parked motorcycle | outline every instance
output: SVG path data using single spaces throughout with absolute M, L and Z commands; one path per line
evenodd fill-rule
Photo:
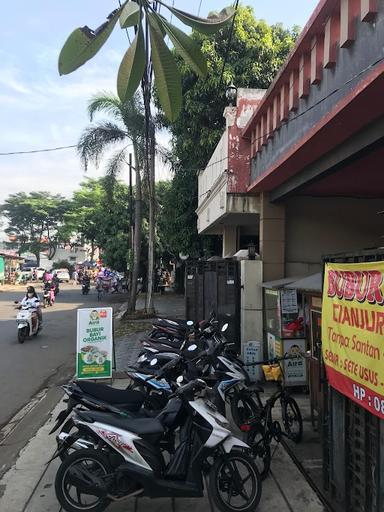
M 29 337 L 35 336 L 38 334 L 40 326 L 39 319 L 35 309 L 34 308 L 18 306 L 19 302 L 15 300 L 16 307 L 19 311 L 16 318 L 18 333 L 18 343 L 24 343 L 25 339 Z
M 74 425 L 70 414 L 77 408 L 110 412 L 123 417 L 151 417 L 159 413 L 161 409 L 165 407 L 174 388 L 166 382 L 178 377 L 183 370 L 183 365 L 180 356 L 169 362 L 159 371 L 154 370 L 150 373 L 136 373 L 133 368 L 129 374 L 133 380 L 132 385 L 125 390 L 119 390 L 103 384 L 84 381 L 75 381 L 62 387 L 68 397 L 66 409 L 62 410 L 56 418 L 56 422 L 50 433 L 51 434 L 62 427 L 57 437 L 58 451 L 62 449 L 70 432 Z M 168 436 L 165 441 L 165 449 L 171 449 Z M 66 449 L 59 455 L 63 458 L 68 455 Z
M 161 414 L 155 418 L 122 418 L 109 413 L 90 411 L 76 413 L 73 419 L 78 431 L 67 439 L 67 447 L 76 442 L 88 447 L 73 452 L 63 460 L 56 474 L 55 485 L 56 495 L 63 509 L 69 512 L 102 512 L 111 503 L 131 496 L 162 497 L 203 497 L 203 478 L 209 477 L 207 491 L 219 509 L 224 512 L 250 512 L 255 510 L 261 498 L 261 479 L 256 466 L 248 452 L 249 446 L 233 436 L 228 422 L 209 401 L 202 397 L 201 392 L 207 387 L 204 381 L 197 379 L 180 387 L 174 394 Z M 180 442 L 167 464 L 159 447 L 159 442 L 167 429 L 174 431 L 180 428 Z M 91 436 L 93 443 L 88 442 Z

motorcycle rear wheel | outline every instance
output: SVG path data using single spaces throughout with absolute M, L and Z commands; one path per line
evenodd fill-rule
M 233 450 L 228 454 L 223 455 L 217 458 L 211 469 L 209 476 L 209 480 L 208 491 L 212 497 L 218 509 L 224 512 L 253 512 L 258 505 L 261 497 L 262 483 L 260 475 L 254 462 L 250 456 L 240 450 Z
M 74 485 L 73 476 L 76 471 L 78 478 L 84 479 L 84 486 L 86 482 L 87 475 L 102 479 L 113 472 L 112 468 L 106 456 L 100 451 L 89 449 L 83 449 L 71 453 L 61 464 L 57 472 L 55 480 L 55 490 L 58 501 L 65 511 L 70 512 L 79 512 L 83 511 L 92 512 L 103 512 L 111 502 L 108 498 L 85 493 L 79 486 Z

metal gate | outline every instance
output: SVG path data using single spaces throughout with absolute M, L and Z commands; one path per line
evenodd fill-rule
M 328 386 L 326 386 L 325 409 L 322 425 L 324 484 L 330 495 L 335 510 L 342 512 L 384 512 L 384 422 L 366 410 Z M 337 255 L 325 258 L 324 262 L 352 263 L 384 260 L 384 249 L 377 249 Z
M 186 266 L 185 289 L 186 318 L 195 321 L 201 320 L 209 317 L 210 313 L 214 311 L 221 325 L 227 322 L 229 326 L 226 336 L 235 343 L 238 350 L 240 350 L 240 270 L 238 261 L 228 260 L 222 260 L 218 261 L 188 261 Z

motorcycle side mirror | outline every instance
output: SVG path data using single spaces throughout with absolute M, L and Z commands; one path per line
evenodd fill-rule
M 157 358 L 155 358 L 151 360 L 150 364 L 151 366 L 155 366 L 158 362 Z
M 224 333 L 228 328 L 228 323 L 226 323 L 222 326 L 221 331 L 222 332 Z
M 185 378 L 181 375 L 177 377 L 176 381 L 179 386 L 183 383 L 184 379 Z
M 15 300 L 14 303 L 14 304 L 18 305 L 16 304 L 19 304 L 19 301 Z
M 193 344 L 189 346 L 187 350 L 191 352 L 196 350 L 197 349 L 197 345 L 195 344 Z
M 188 322 L 187 320 L 187 326 L 192 327 L 194 325 L 193 321 L 189 320 Z

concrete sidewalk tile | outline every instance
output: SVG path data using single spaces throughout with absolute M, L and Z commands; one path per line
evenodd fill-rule
M 1 512 L 20 512 L 24 510 L 26 504 L 30 498 L 39 482 L 46 468 L 45 463 L 50 459 L 56 448 L 56 444 L 55 435 L 48 435 L 54 423 L 54 419 L 64 406 L 61 400 L 53 411 L 51 418 L 38 432 L 29 442 L 21 452 L 15 464 L 3 477 L 0 482 L 0 508 Z
M 271 467 L 272 475 L 278 484 L 285 498 L 290 505 L 292 510 L 296 512 L 323 512 L 326 510 L 315 492 L 311 487 L 298 468 L 285 450 L 282 445 L 278 445 L 272 459 L 272 463 Z
M 49 466 L 35 490 L 27 506 L 23 512 L 59 512 L 61 508 L 56 498 L 54 488 L 56 472 L 60 464 L 60 459 L 55 459 Z

